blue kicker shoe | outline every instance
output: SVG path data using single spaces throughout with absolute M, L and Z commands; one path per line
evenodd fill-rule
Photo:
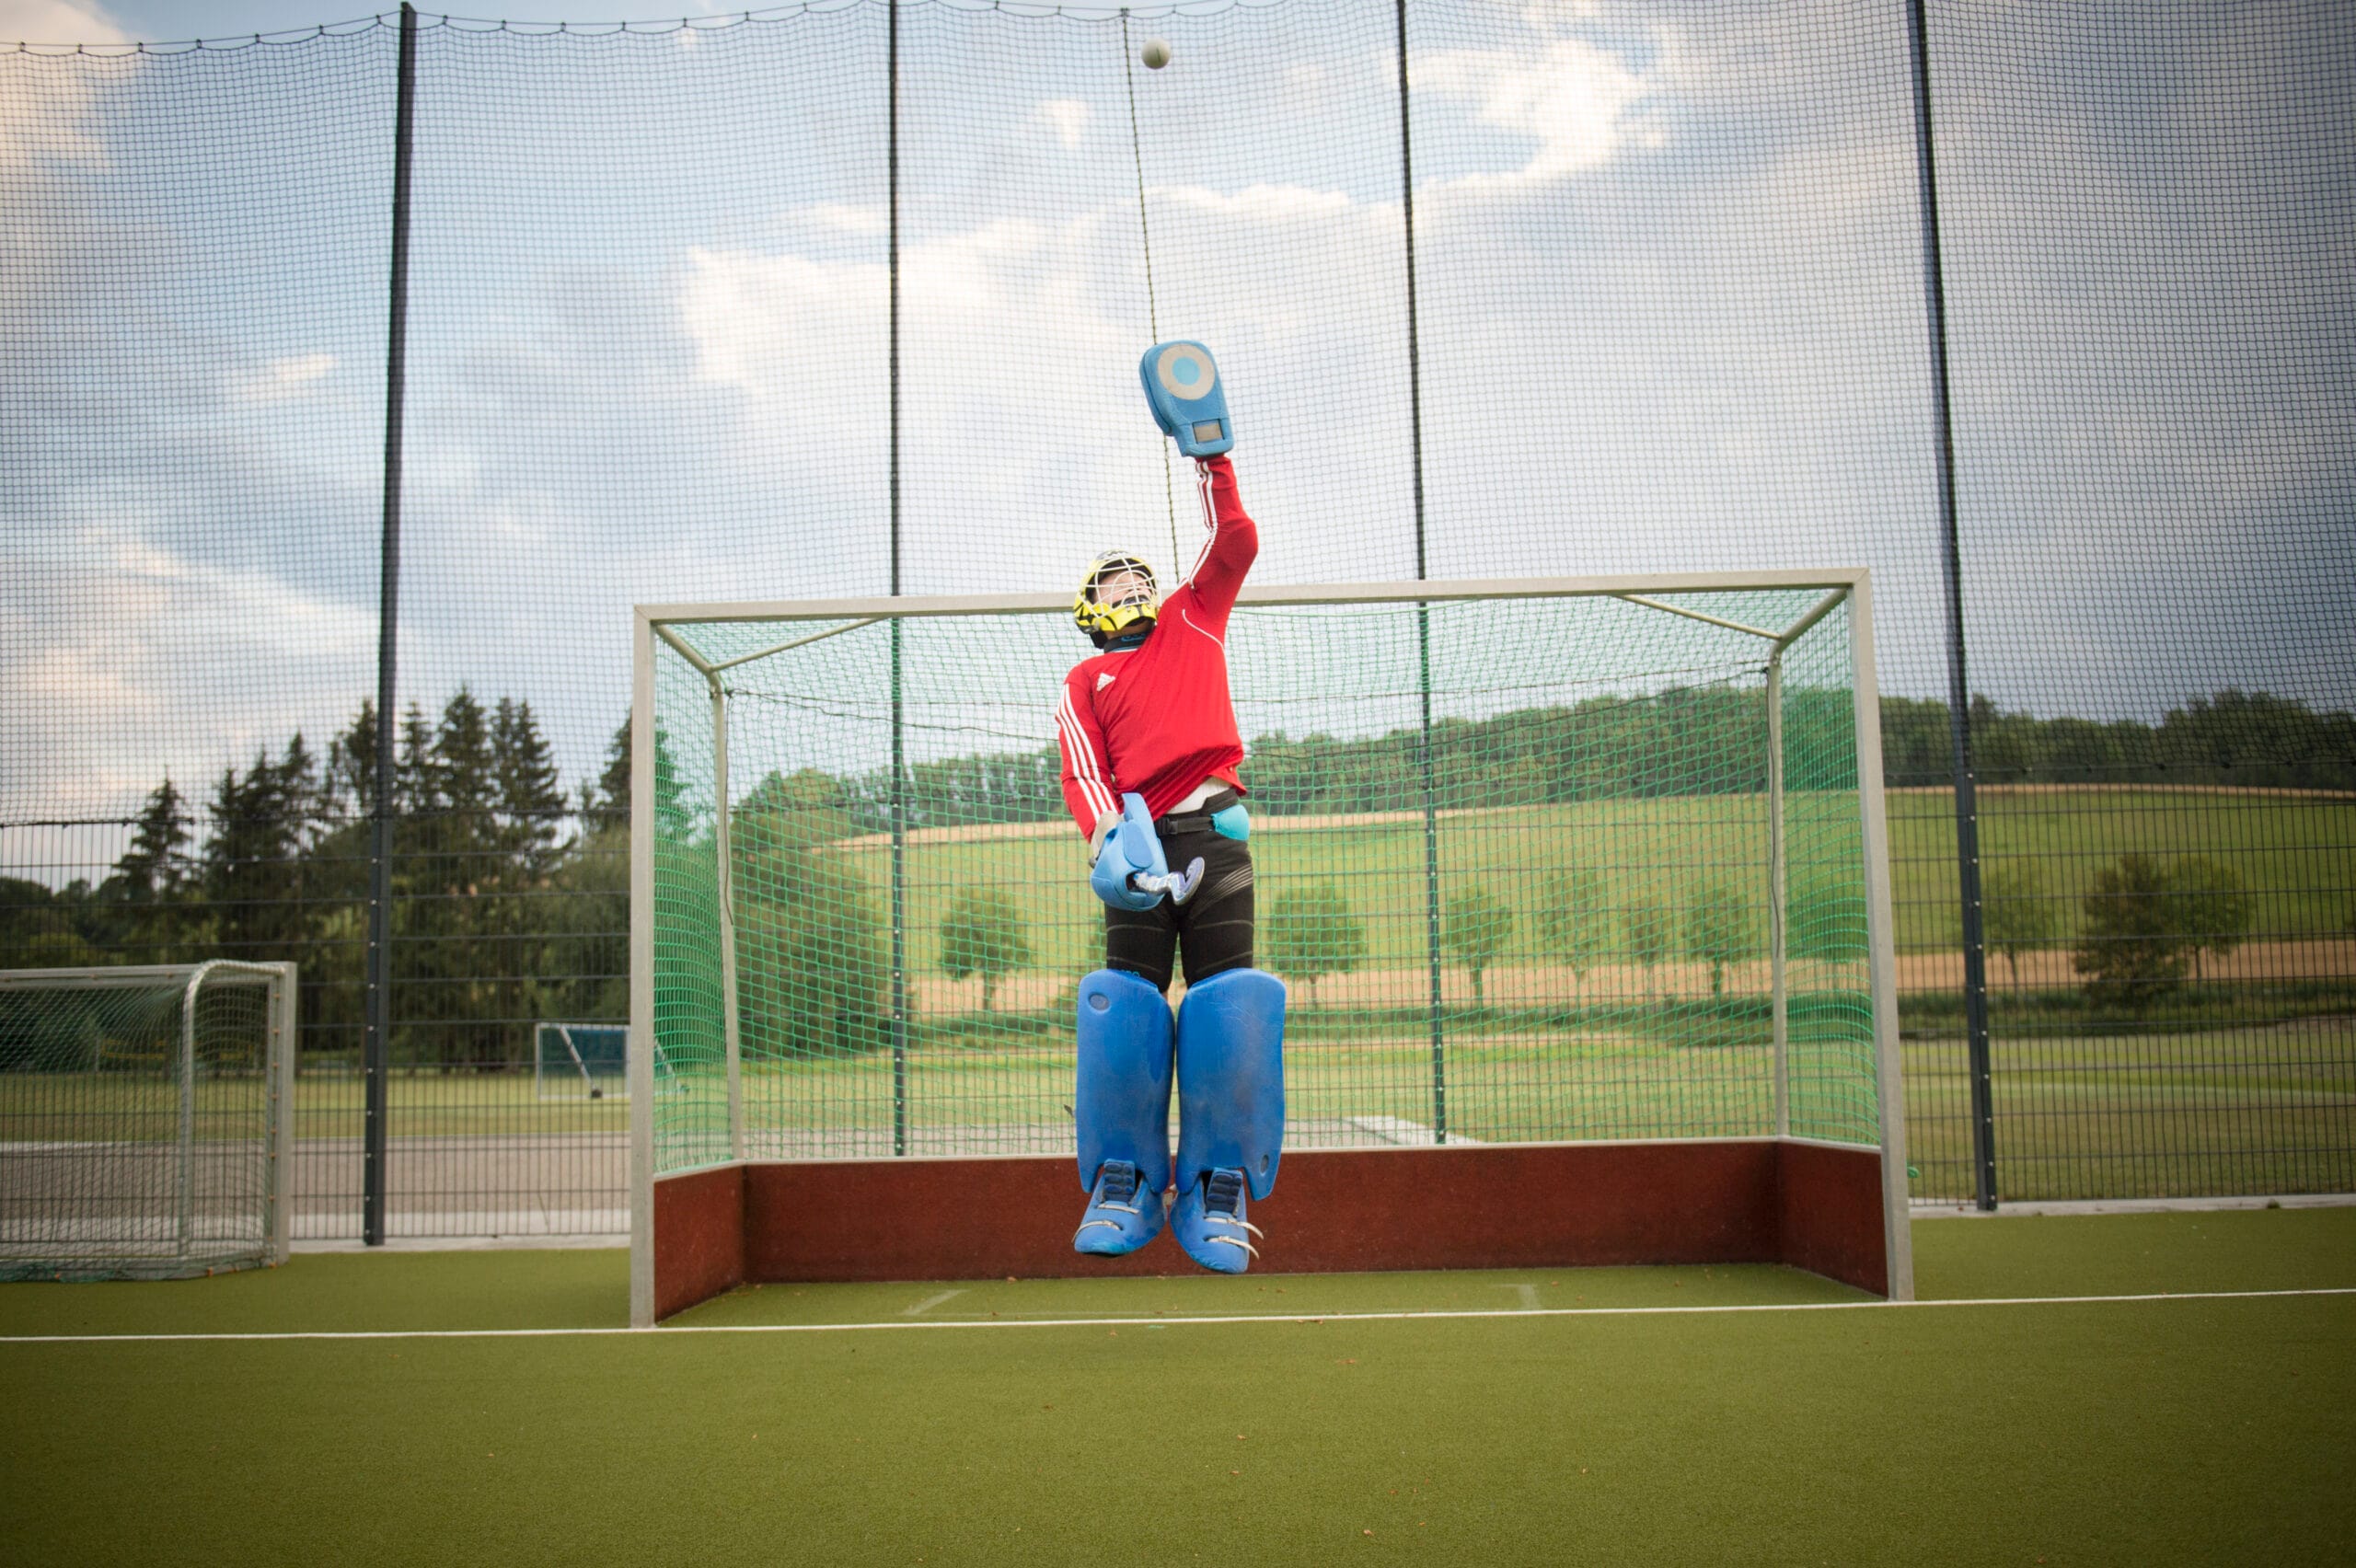
M 1101 1167 L 1096 1186 L 1073 1242 L 1077 1253 L 1120 1257 L 1142 1248 L 1162 1230 L 1165 1216 L 1161 1193 L 1145 1192 L 1138 1166 L 1124 1160 L 1108 1160 Z
M 1201 1266 L 1219 1273 L 1242 1274 L 1257 1252 L 1246 1236 L 1265 1236 L 1244 1217 L 1247 1193 L 1242 1170 L 1221 1167 L 1179 1194 L 1172 1217 L 1172 1229 L 1187 1254 Z

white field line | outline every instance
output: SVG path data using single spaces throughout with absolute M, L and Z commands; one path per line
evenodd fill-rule
M 344 1331 L 0 1336 L 0 1344 L 476 1339 L 857 1332 L 885 1331 L 1162 1327 L 1195 1325 L 1288 1324 L 1304 1326 L 1384 1321 L 1679 1316 L 2237 1300 L 2356 1296 L 2355 1286 L 2266 1290 L 1934 1300 L 1897 1303 L 1885 1300 L 1675 1307 L 1406 1310 L 1304 1315 L 1257 1314 L 1056 1319 L 948 1319 L 794 1324 L 696 1325 L 642 1330 L 624 1328 Z

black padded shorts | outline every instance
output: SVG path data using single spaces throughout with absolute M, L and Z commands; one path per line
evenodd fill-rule
M 1187 904 L 1173 906 L 1166 898 L 1145 911 L 1105 909 L 1106 967 L 1138 974 L 1159 988 L 1166 988 L 1172 974 L 1173 957 L 1183 953 L 1185 978 L 1191 986 L 1214 974 L 1253 964 L 1254 903 L 1253 862 L 1247 844 L 1222 836 L 1209 828 L 1210 813 L 1236 801 L 1233 793 L 1222 791 L 1199 811 L 1164 817 L 1156 824 L 1170 867 L 1180 871 L 1198 855 L 1206 863 L 1202 881 Z

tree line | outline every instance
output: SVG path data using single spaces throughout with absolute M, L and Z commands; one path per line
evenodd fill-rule
M 528 1061 L 532 1020 L 618 1018 L 626 1013 L 627 737 L 618 737 L 602 775 L 569 798 L 530 703 L 505 698 L 488 707 L 464 686 L 433 717 L 414 703 L 402 714 L 396 740 L 392 881 L 396 1061 L 451 1067 Z M 298 963 L 306 1051 L 358 1053 L 364 1018 L 369 864 L 378 728 L 374 704 L 365 702 L 320 755 L 302 734 L 224 772 L 199 801 L 167 777 L 152 790 L 110 875 L 54 891 L 25 879 L 0 879 L 0 963 L 11 968 L 182 963 L 218 958 Z
M 1508 806 L 1758 792 L 1768 769 L 1761 692 L 1708 686 L 1641 696 L 1599 696 L 1568 706 L 1521 709 L 1484 720 L 1438 719 L 1431 729 L 1427 767 L 1436 804 Z M 2034 717 L 1975 698 L 1969 716 L 1976 777 L 1985 783 L 2114 783 L 2356 790 L 2356 714 L 2315 710 L 2297 700 L 2230 688 L 2169 710 L 2159 722 Z M 1397 810 L 1422 801 L 1427 759 L 1417 725 L 1370 737 L 1262 735 L 1249 744 L 1249 781 L 1255 804 L 1274 814 L 1331 814 Z M 990 820 L 1055 821 L 1064 814 L 1057 749 L 978 755 L 916 764 L 908 769 L 903 806 L 912 827 Z M 1795 686 L 1785 693 L 1787 786 L 1795 790 L 1854 787 L 1850 695 L 1842 690 Z M 1938 700 L 1889 697 L 1881 700 L 1885 783 L 1893 787 L 1946 785 L 1953 778 L 1949 706 Z M 884 831 L 892 820 L 891 778 L 882 770 L 845 779 L 848 801 L 862 832 Z
M 528 1063 L 534 1020 L 617 1020 L 626 1015 L 629 729 L 616 732 L 598 775 L 568 796 L 529 702 L 480 699 L 463 686 L 433 714 L 413 703 L 399 718 L 394 781 L 396 1060 L 450 1067 Z M 358 1054 L 377 715 L 366 701 L 320 753 L 300 733 L 221 775 L 199 801 L 168 778 L 155 786 L 109 874 L 55 890 L 25 879 L 0 879 L 0 966 L 291 958 L 303 965 L 306 1049 Z M 1757 791 L 1767 768 L 1758 693 L 1704 687 L 1436 722 L 1427 756 L 1414 727 L 1366 738 L 1261 736 L 1250 745 L 1249 779 L 1261 810 L 1291 814 L 1398 810 L 1421 799 L 1426 766 L 1439 803 L 1498 805 Z M 746 989 L 778 997 L 778 1038 L 793 1048 L 860 1048 L 875 1037 L 888 911 L 857 876 L 814 847 L 889 825 L 889 778 L 803 773 L 767 778 L 734 810 Z M 2356 718 L 2230 689 L 2171 711 L 2160 723 L 2032 719 L 1976 701 L 1972 724 L 1982 778 L 2356 788 Z M 1611 944 L 1649 968 L 1677 955 L 1724 966 L 1755 951 L 1762 917 L 1723 891 L 1656 910 L 1638 894 L 1602 917 L 1591 889 L 1565 883 L 1516 911 L 1461 892 L 1443 913 L 1443 943 L 1479 989 L 1519 918 L 1565 963 Z M 2080 910 L 2081 973 L 2123 999 L 2158 996 L 2227 948 L 2186 934 L 2230 934 L 2248 902 L 2222 864 L 2129 859 Z M 909 824 L 1059 818 L 1058 757 L 1048 749 L 916 763 L 907 794 Z M 1270 903 L 1264 942 L 1307 985 L 1353 966 L 1353 916 L 1330 887 L 1288 889 Z M 1795 790 L 1852 785 L 1846 693 L 1799 688 L 1786 696 L 1787 780 Z M 977 890 L 934 936 L 945 974 L 983 976 L 987 1005 L 999 976 L 1031 963 L 1028 938 Z M 1883 703 L 1887 774 L 1891 783 L 1945 781 L 1948 727 L 1944 704 L 1893 697 Z M 2061 940 L 2052 899 L 1996 871 L 1987 890 L 1990 944 L 2009 957 Z M 658 738 L 656 804 L 665 843 L 683 847 L 709 830 L 709 813 Z M 1790 892 L 1794 948 L 1851 926 L 1838 889 L 1797 886 Z

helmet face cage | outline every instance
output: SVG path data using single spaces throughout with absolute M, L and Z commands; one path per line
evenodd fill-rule
M 1156 580 L 1151 565 L 1139 555 L 1117 549 L 1102 554 L 1090 563 L 1073 605 L 1075 622 L 1099 647 L 1140 622 L 1153 619 L 1156 607 Z M 1134 574 L 1136 580 L 1114 597 L 1104 593 L 1105 582 L 1125 574 Z

